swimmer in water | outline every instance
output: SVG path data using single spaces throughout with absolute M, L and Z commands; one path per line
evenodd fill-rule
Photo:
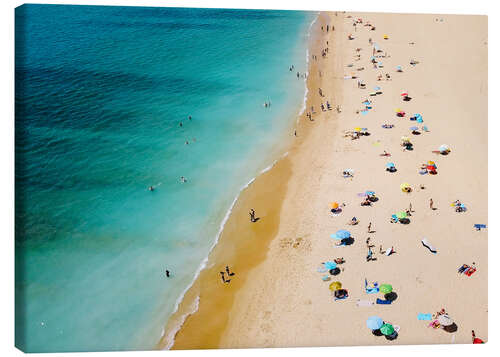
M 187 179 L 183 176 L 182 175 L 180 179 L 181 183 L 183 183 L 187 182 Z
M 148 190 L 150 191 L 154 191 L 154 187 L 153 186 L 149 186 Z

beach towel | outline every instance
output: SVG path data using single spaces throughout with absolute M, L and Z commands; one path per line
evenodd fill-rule
M 418 320 L 430 320 L 432 319 L 432 315 L 428 313 L 419 313 L 417 317 Z
M 436 254 L 437 252 L 437 250 L 430 244 L 426 238 L 422 239 L 421 241 L 424 247 L 428 248 L 430 252 Z
M 357 306 L 360 307 L 364 307 L 373 306 L 374 304 L 374 302 L 367 300 L 362 300 L 358 299 L 356 303 Z
M 474 224 L 474 229 L 475 227 L 477 231 L 479 231 L 483 228 L 485 228 L 488 227 L 484 224 Z
M 466 275 L 470 277 L 476 270 L 476 268 L 471 268 L 467 269 L 464 273 Z
M 378 282 L 374 282 L 373 284 L 368 284 L 366 277 L 365 280 L 365 290 L 367 294 L 379 293 L 379 289 Z
M 385 305 L 390 304 L 393 302 L 389 300 L 383 300 L 379 298 L 377 298 L 376 302 L 377 304 L 381 304 Z

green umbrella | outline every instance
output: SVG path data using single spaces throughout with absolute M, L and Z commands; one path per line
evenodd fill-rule
M 407 213 L 403 211 L 399 212 L 396 215 L 397 218 L 400 219 L 405 218 L 407 217 Z
M 385 323 L 380 329 L 380 331 L 382 334 L 387 336 L 392 334 L 394 333 L 394 329 L 392 325 Z
M 392 289 L 392 285 L 388 284 L 384 284 L 380 285 L 379 291 L 384 294 L 386 294 L 392 292 L 393 288 Z

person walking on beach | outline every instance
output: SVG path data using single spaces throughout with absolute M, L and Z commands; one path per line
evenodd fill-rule
M 225 266 L 227 267 L 225 269 L 228 276 L 234 276 L 235 274 L 234 272 L 230 272 L 229 266 Z
M 371 229 L 372 223 L 370 222 L 368 226 L 368 233 L 371 233 Z
M 250 209 L 249 216 L 250 214 L 250 220 L 252 223 L 256 222 L 255 216 L 255 212 L 254 209 Z
M 434 210 L 433 204 L 434 204 L 433 200 L 434 199 L 430 198 L 430 209 L 433 210 Z
M 224 272 L 221 271 L 220 274 L 221 274 L 221 278 L 224 284 L 225 283 L 227 282 L 224 276 Z
M 169 278 L 170 276 L 170 272 L 168 269 L 164 272 L 166 273 L 166 277 Z
M 297 132 L 298 131 L 294 130 L 294 136 L 297 137 Z

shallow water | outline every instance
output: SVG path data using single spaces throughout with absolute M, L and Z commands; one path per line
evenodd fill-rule
M 222 219 L 241 188 L 284 150 L 297 114 L 302 107 L 305 85 L 288 67 L 293 64 L 300 73 L 306 70 L 307 30 L 315 14 L 305 12 L 78 6 L 24 5 L 16 11 L 16 346 L 30 352 L 150 349 L 158 342 L 164 325 L 182 293 L 191 282 L 214 242 Z M 261 106 L 266 99 L 273 101 L 270 109 Z M 165 276 L 166 267 L 173 273 L 169 280 Z M 150 185 L 157 187 L 153 192 L 147 190 Z

